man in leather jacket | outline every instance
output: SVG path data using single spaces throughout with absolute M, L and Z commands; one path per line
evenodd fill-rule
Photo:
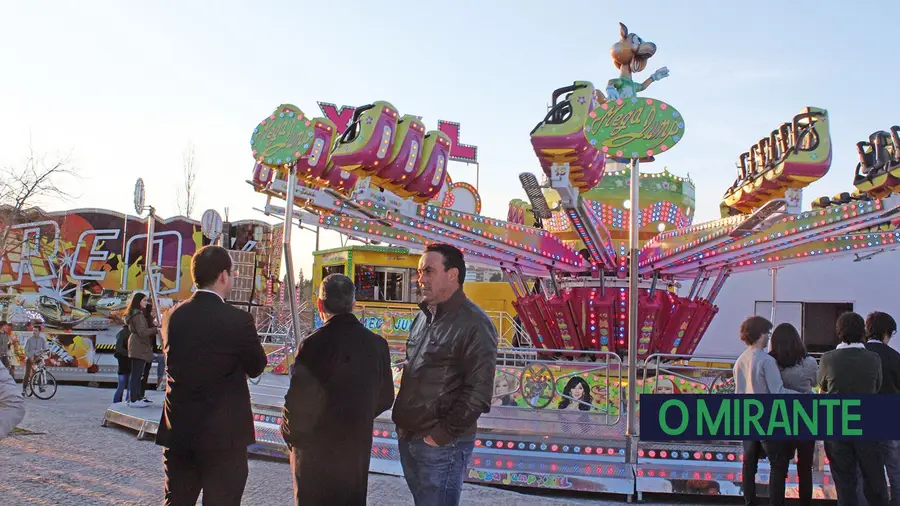
M 462 289 L 466 269 L 462 253 L 454 247 L 444 244 L 432 244 L 427 247 L 419 262 L 419 283 L 422 293 L 421 311 L 413 322 L 407 345 L 407 361 L 392 414 L 399 436 L 400 458 L 406 480 L 417 506 L 438 506 L 459 504 L 464 475 L 473 450 L 478 417 L 490 410 L 496 361 L 498 336 L 490 318 L 466 297 Z

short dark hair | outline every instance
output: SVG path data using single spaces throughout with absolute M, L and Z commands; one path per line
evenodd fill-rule
M 883 340 L 885 335 L 889 337 L 893 335 L 897 329 L 897 324 L 893 317 L 886 313 L 877 311 L 867 315 L 865 323 L 866 331 L 866 335 L 871 339 Z M 4 322 L 0 322 L 1 327 Z
M 466 267 L 463 254 L 458 248 L 444 243 L 434 243 L 428 245 L 425 249 L 425 253 L 432 252 L 438 253 L 442 255 L 444 268 L 445 272 L 452 268 L 458 269 L 458 282 L 461 287 L 465 281 L 466 273 Z
M 752 316 L 745 319 L 740 326 L 740 339 L 749 346 L 753 345 L 765 334 L 771 331 L 772 327 L 772 323 L 765 318 L 760 316 Z
M 5 326 L 10 325 L 7 321 L 3 320 L 0 320 L 0 328 L 4 327 Z
M 775 327 L 772 333 L 771 340 L 771 350 L 770 354 L 776 361 L 780 368 L 785 369 L 800 364 L 807 355 L 807 351 L 796 328 L 791 323 L 782 323 Z
M 863 342 L 866 329 L 863 317 L 854 312 L 844 312 L 838 319 L 836 325 L 836 330 L 837 336 L 842 343 L 850 344 Z
M 231 273 L 232 265 L 232 260 L 227 250 L 219 246 L 209 245 L 200 249 L 193 255 L 191 265 L 191 272 L 193 281 L 196 287 L 200 289 L 204 289 L 213 285 L 222 272 L 226 272 Z
M 352 313 L 355 302 L 355 286 L 350 278 L 341 274 L 330 274 L 324 278 L 321 284 L 319 298 L 322 302 L 325 311 L 329 314 L 336 315 Z

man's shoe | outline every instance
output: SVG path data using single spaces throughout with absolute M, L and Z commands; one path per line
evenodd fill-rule
M 142 400 L 132 403 L 128 403 L 129 408 L 130 407 L 137 408 L 145 408 L 150 406 L 150 403 L 146 401 Z

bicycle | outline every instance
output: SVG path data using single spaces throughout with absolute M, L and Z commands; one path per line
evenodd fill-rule
M 39 399 L 48 400 L 52 398 L 57 393 L 57 382 L 55 377 L 46 368 L 45 360 L 48 353 L 44 352 L 37 358 L 32 375 L 29 381 L 27 395 L 29 396 L 33 395 Z

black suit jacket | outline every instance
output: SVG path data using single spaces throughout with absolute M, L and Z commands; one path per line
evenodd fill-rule
M 878 394 L 896 394 L 900 393 L 900 353 L 882 342 L 877 342 L 871 341 L 865 344 L 867 349 L 878 354 L 881 360 L 883 382 Z
M 214 293 L 198 292 L 165 314 L 162 324 L 163 349 L 166 361 L 167 385 L 163 411 L 156 437 L 156 443 L 169 448 L 190 450 L 244 448 L 256 442 L 247 377 L 257 377 L 265 370 L 267 358 L 257 333 L 252 315 L 224 302 Z
M 877 354 L 862 347 L 848 347 L 827 352 L 822 356 L 818 371 L 818 382 L 823 394 L 861 395 L 878 393 L 882 384 L 882 375 L 881 360 Z
M 282 436 L 293 447 L 308 447 L 312 442 L 325 440 L 333 436 L 349 443 L 359 444 L 367 456 L 371 450 L 373 419 L 393 405 L 394 389 L 389 349 L 384 339 L 366 329 L 352 313 L 334 316 L 305 340 L 297 354 L 283 410 Z

